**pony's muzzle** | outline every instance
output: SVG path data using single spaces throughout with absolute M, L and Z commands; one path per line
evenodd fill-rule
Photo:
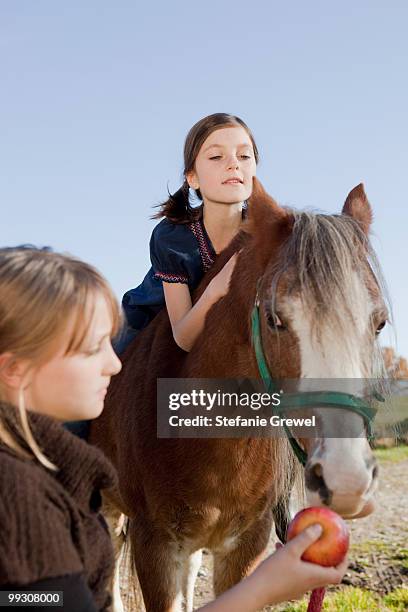
M 377 485 L 378 470 L 377 461 L 373 457 L 369 465 L 365 464 L 358 469 L 357 466 L 351 478 L 348 470 L 343 473 L 340 465 L 335 475 L 331 469 L 324 467 L 322 461 L 308 462 L 305 469 L 305 482 L 308 495 L 308 501 L 313 505 L 326 505 L 343 516 L 352 516 L 359 513 L 371 497 Z

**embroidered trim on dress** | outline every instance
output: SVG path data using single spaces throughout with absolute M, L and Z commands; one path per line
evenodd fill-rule
M 188 284 L 188 278 L 185 276 L 174 274 L 170 274 L 159 272 L 155 272 L 154 274 L 154 278 L 156 278 L 166 282 L 175 283 L 181 283 Z
M 211 255 L 208 245 L 203 232 L 200 220 L 196 220 L 188 224 L 190 229 L 194 235 L 198 242 L 200 254 L 202 261 L 203 267 L 205 272 L 211 267 L 214 262 L 214 260 Z

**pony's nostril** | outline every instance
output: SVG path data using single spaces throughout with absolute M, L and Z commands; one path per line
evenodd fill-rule
M 316 463 L 305 470 L 305 481 L 307 489 L 315 492 L 317 491 L 322 501 L 326 505 L 330 505 L 332 498 L 332 492 L 327 486 L 324 479 L 323 474 L 323 467 L 320 463 Z
M 373 467 L 372 474 L 372 478 L 373 480 L 377 478 L 378 476 L 378 465 L 376 465 Z
M 315 476 L 320 479 L 323 479 L 323 469 L 320 463 L 316 463 L 313 467 L 312 470 Z

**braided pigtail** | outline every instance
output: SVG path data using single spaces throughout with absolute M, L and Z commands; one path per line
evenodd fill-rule
M 152 216 L 153 219 L 164 217 L 166 217 L 173 222 L 178 223 L 188 223 L 196 219 L 199 214 L 199 209 L 191 206 L 189 196 L 189 185 L 187 179 L 185 179 L 181 187 L 173 194 L 169 194 L 169 198 L 163 203 L 159 205 L 161 209 L 159 212 Z

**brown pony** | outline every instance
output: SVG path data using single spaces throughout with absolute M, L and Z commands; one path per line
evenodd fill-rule
M 371 221 L 371 210 L 361 184 L 351 191 L 339 216 L 297 212 L 279 207 L 255 178 L 249 206 L 249 217 L 244 228 L 218 258 L 194 295 L 194 302 L 235 251 L 240 251 L 228 294 L 213 306 L 206 317 L 204 330 L 188 354 L 174 343 L 167 313 L 165 308 L 128 348 L 124 355 L 122 371 L 112 380 L 101 417 L 92 424 L 91 442 L 101 447 L 117 467 L 120 489 L 111 495 L 116 505 L 129 519 L 127 535 L 147 612 L 179 612 L 185 594 L 187 611 L 193 610 L 193 590 L 203 547 L 212 551 L 214 558 L 214 591 L 218 595 L 239 581 L 255 567 L 264 554 L 274 520 L 278 527 L 278 535 L 284 539 L 288 516 L 288 502 L 298 465 L 286 438 L 218 439 L 158 439 L 156 431 L 156 378 L 259 378 L 251 337 L 250 319 L 259 280 L 261 335 L 269 370 L 277 378 L 368 378 L 373 375 L 377 333 L 387 316 L 367 237 Z M 319 438 L 299 440 L 308 455 L 305 477 L 308 500 L 312 505 L 326 504 L 346 517 L 357 516 L 369 502 L 376 483 L 376 464 L 365 436 L 353 439 Z M 326 411 L 325 419 L 336 428 L 336 411 Z M 340 417 L 358 421 L 360 417 L 348 411 Z

